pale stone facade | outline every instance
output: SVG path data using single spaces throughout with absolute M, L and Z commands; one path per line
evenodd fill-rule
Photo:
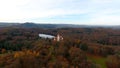
M 54 36 L 54 41 L 62 41 L 63 39 L 63 37 L 62 36 L 58 34 L 55 38 Z

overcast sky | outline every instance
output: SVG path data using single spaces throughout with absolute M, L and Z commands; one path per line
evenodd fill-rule
M 120 0 L 0 0 L 0 22 L 27 22 L 44 23 L 49 23 L 70 24 L 79 24 L 96 25 L 120 25 Z

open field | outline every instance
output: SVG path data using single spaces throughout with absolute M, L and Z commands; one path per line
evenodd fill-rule
M 100 64 L 101 68 L 107 68 L 105 62 L 106 62 L 106 58 L 104 57 L 98 56 L 87 54 L 88 59 L 97 64 Z

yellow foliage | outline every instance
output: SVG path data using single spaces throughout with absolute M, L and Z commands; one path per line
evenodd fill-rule
M 23 51 L 17 52 L 14 54 L 14 58 L 18 58 L 24 56 L 35 56 L 35 57 L 39 56 L 39 52 L 28 50 L 27 51 Z
M 14 58 L 16 58 L 20 55 L 17 53 L 16 53 L 14 54 Z

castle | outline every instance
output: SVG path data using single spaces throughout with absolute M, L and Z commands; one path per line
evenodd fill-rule
M 58 42 L 63 40 L 63 37 L 61 35 L 57 34 L 57 36 L 50 35 L 46 34 L 39 34 L 39 37 L 46 39 L 53 39 L 54 41 L 58 41 Z
M 58 34 L 56 35 L 58 36 L 54 37 L 54 41 L 58 41 L 58 42 L 63 40 L 63 37 Z

